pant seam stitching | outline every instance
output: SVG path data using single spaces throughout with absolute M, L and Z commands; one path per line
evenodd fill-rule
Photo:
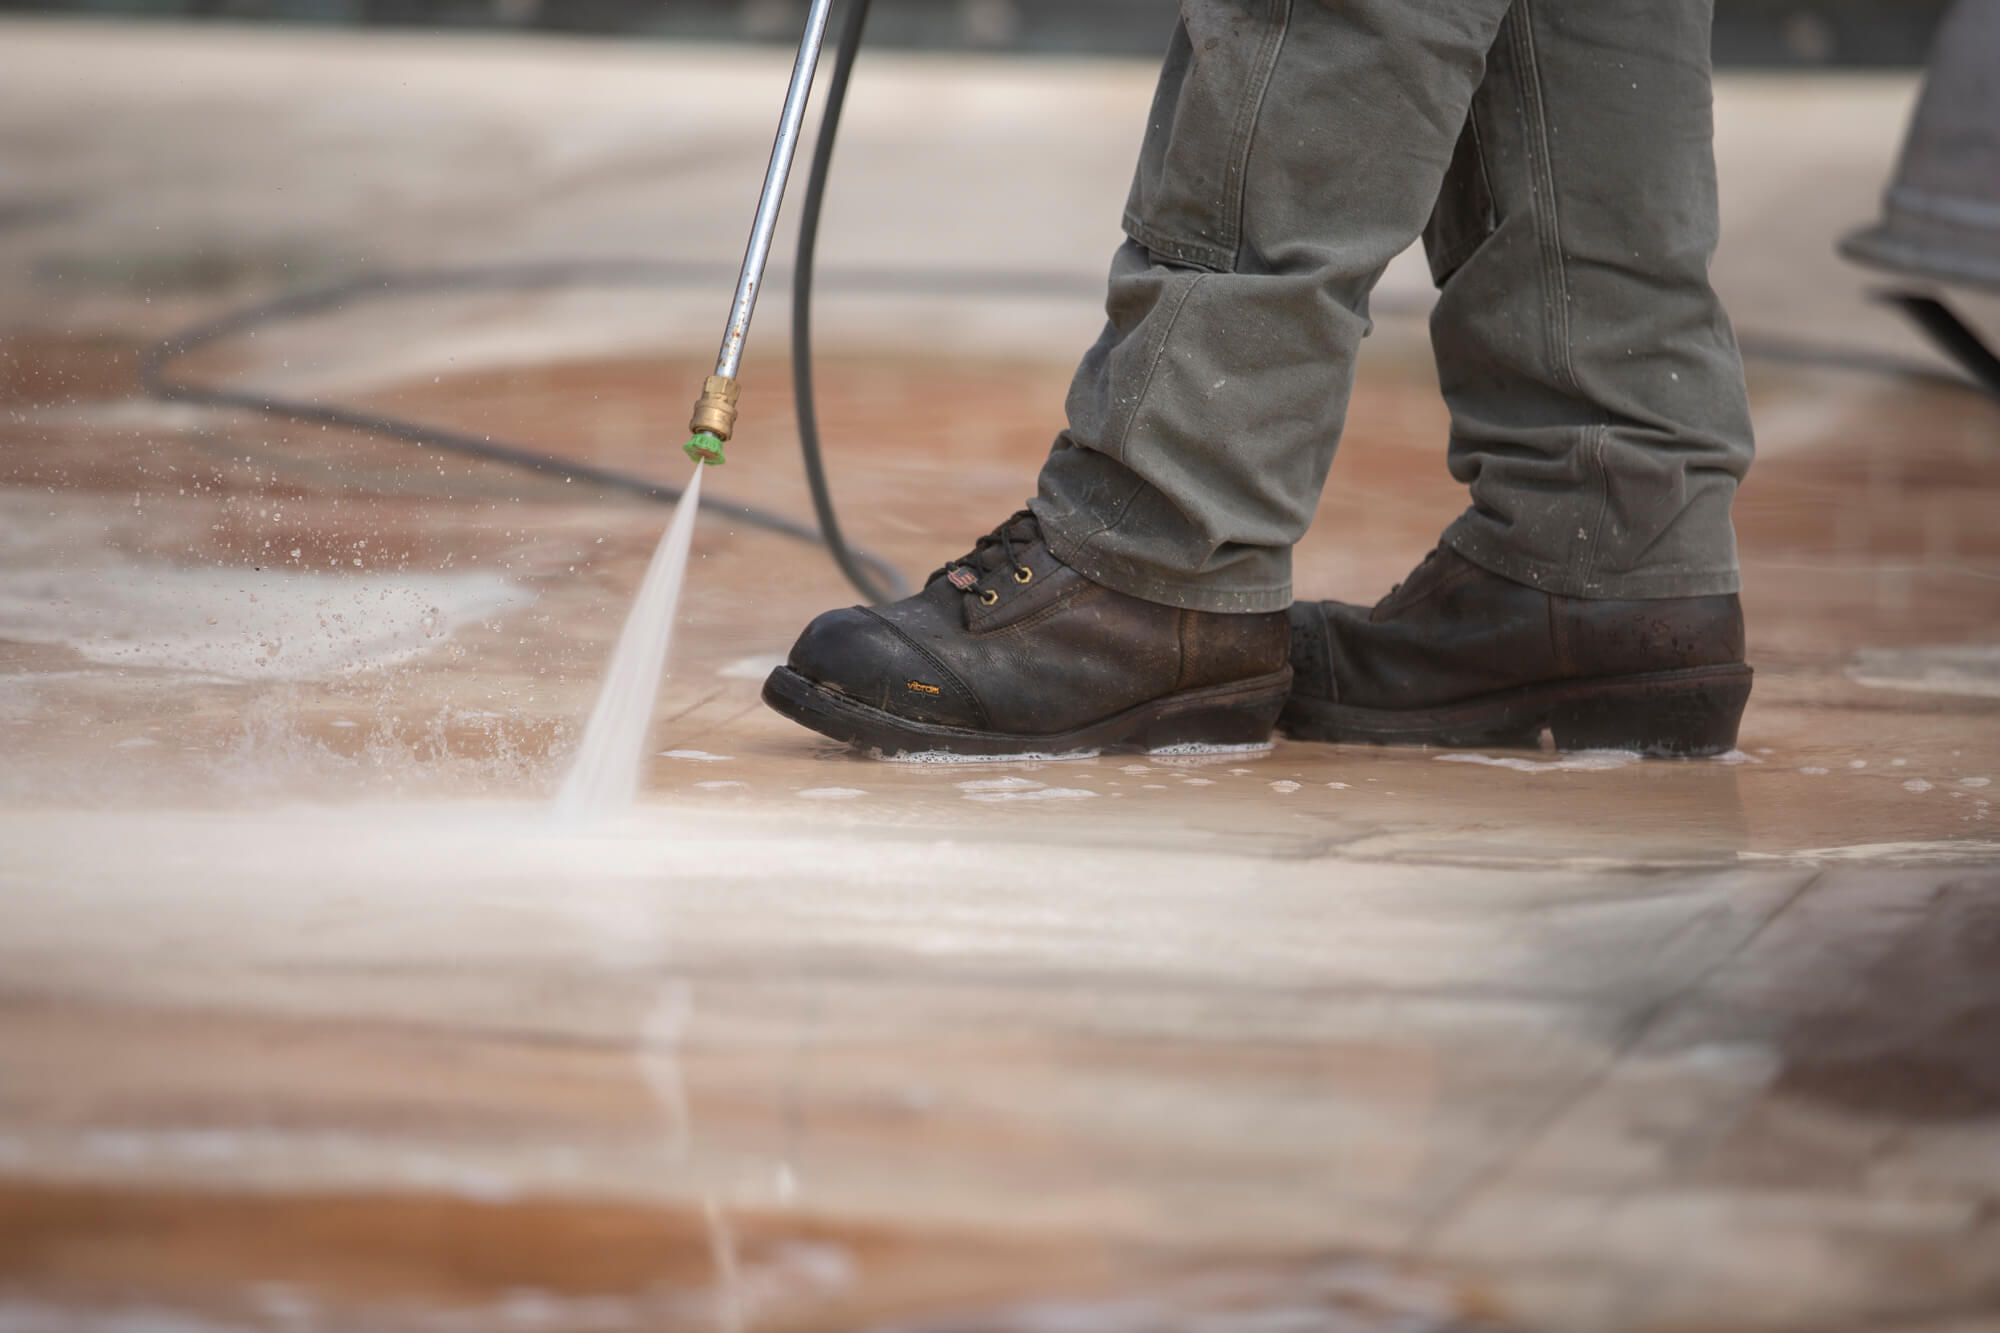
M 1538 57 L 1533 30 L 1533 0 L 1517 0 L 1514 13 L 1516 53 L 1522 64 L 1523 108 L 1531 141 L 1529 174 L 1538 242 L 1544 262 L 1545 331 L 1550 343 L 1552 367 L 1560 383 L 1581 397 L 1584 393 L 1575 367 L 1569 291 L 1561 239 L 1561 226 Z M 1575 567 L 1579 587 L 1589 587 L 1594 580 L 1609 508 L 1609 480 L 1605 462 L 1609 426 L 1601 421 L 1590 428 L 1582 444 L 1581 459 L 1587 485 L 1597 493 L 1597 510 Z
M 1610 510 L 1608 470 L 1606 463 L 1610 429 L 1607 424 L 1594 428 L 1591 447 L 1586 456 L 1586 465 L 1597 480 L 1598 498 L 1597 512 L 1591 527 L 1579 573 L 1580 585 L 1587 588 L 1594 582 L 1603 542 L 1603 534 Z
M 1538 58 L 1532 33 L 1532 0 L 1517 0 L 1513 16 L 1515 53 L 1522 67 L 1523 112 L 1532 141 L 1530 179 L 1538 244 L 1544 261 L 1545 333 L 1549 336 L 1554 367 L 1562 382 L 1573 391 L 1581 392 L 1573 362 L 1569 328 L 1567 276 L 1562 257 L 1559 220 Z
M 1245 98 L 1239 108 L 1226 169 L 1227 210 L 1224 235 L 1220 239 L 1230 255 L 1229 268 L 1234 269 L 1240 261 L 1244 233 L 1243 216 L 1245 206 L 1248 166 L 1256 129 L 1289 28 L 1290 0 L 1273 0 L 1273 23 L 1258 54 L 1255 95 Z

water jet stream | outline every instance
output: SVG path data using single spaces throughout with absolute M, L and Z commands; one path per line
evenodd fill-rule
M 623 628 L 575 759 L 555 801 L 555 815 L 559 824 L 573 827 L 614 818 L 628 811 L 635 801 L 656 698 L 670 647 L 673 623 L 684 580 L 705 466 L 698 464 L 653 557 Z

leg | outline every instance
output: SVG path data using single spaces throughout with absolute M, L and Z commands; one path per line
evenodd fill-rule
M 1507 0 L 1351 0 L 1338 6 L 1283 0 L 1187 0 L 1163 76 L 1124 224 L 1131 239 L 1113 261 L 1104 336 L 1083 360 L 1068 399 L 1069 424 L 1044 468 L 1034 509 L 1057 556 L 1090 579 L 1131 595 L 1185 608 L 1233 612 L 1280 610 L 1290 602 L 1290 549 L 1309 524 L 1342 428 L 1357 347 L 1368 328 L 1367 295 L 1390 260 L 1418 236 L 1433 208 Z
M 1709 0 L 1516 0 L 1496 42 L 1426 240 L 1441 293 L 1431 321 L 1441 383 L 1452 414 L 1450 471 L 1471 488 L 1472 505 L 1446 532 L 1445 545 L 1493 573 L 1546 591 L 1581 598 L 1677 598 L 1736 592 L 1739 586 L 1729 507 L 1753 452 L 1742 367 L 1729 322 L 1707 278 L 1718 229 L 1710 95 Z
M 1495 44 L 1424 238 L 1441 294 L 1432 322 L 1441 383 L 1452 412 L 1451 471 L 1472 489 L 1472 503 L 1417 572 L 1374 608 L 1303 602 L 1292 609 L 1294 683 L 1282 726 L 1296 738 L 1450 745 L 1532 745 L 1545 728 L 1560 748 L 1617 748 L 1664 755 L 1714 754 L 1732 747 L 1749 689 L 1729 506 L 1752 453 L 1745 390 L 1733 335 L 1706 277 L 1717 229 L 1708 62 L 1709 0 L 1515 0 Z

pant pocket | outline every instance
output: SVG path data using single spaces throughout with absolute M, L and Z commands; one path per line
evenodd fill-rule
M 1233 268 L 1241 242 L 1244 182 L 1255 124 L 1283 42 L 1291 0 L 1181 0 L 1181 17 L 1163 68 L 1124 219 L 1125 232 L 1160 258 L 1215 271 Z

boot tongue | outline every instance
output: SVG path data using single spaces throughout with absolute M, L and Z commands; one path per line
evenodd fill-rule
M 1433 548 L 1402 583 L 1398 584 L 1374 606 L 1369 616 L 1370 622 L 1378 622 L 1392 618 L 1408 608 L 1425 600 L 1448 572 L 1452 562 L 1442 548 Z

